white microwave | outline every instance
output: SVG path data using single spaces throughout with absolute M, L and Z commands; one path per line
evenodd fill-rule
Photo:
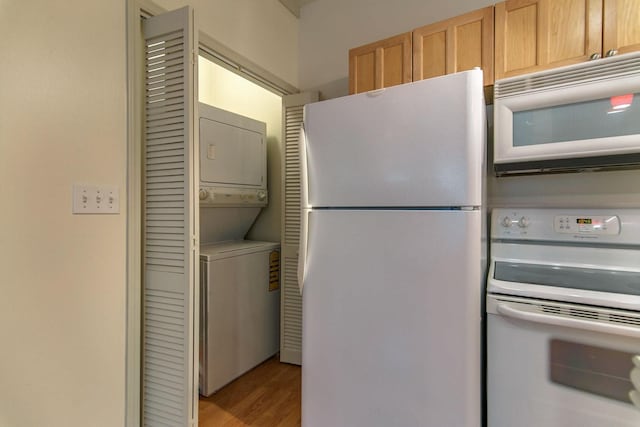
M 494 87 L 494 168 L 497 175 L 607 168 L 640 167 L 640 53 L 632 53 L 496 81 Z

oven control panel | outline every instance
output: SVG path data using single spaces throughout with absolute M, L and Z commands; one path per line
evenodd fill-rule
M 640 247 L 640 209 L 620 208 L 611 209 L 571 208 L 567 209 L 555 208 L 493 208 L 491 215 L 491 238 L 502 240 L 530 240 L 568 242 L 592 242 L 634 245 Z
M 602 216 L 572 215 L 560 215 L 554 217 L 554 230 L 559 233 L 572 234 L 612 235 L 618 235 L 620 232 L 620 219 L 616 216 Z

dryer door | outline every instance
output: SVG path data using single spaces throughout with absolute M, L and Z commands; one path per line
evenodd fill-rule
M 206 105 L 200 103 L 200 171 L 201 185 L 226 186 L 266 189 L 266 124 L 257 121 Z

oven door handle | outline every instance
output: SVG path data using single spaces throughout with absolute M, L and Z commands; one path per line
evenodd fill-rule
M 531 322 L 571 328 L 603 333 L 619 335 L 637 338 L 640 338 L 640 328 L 635 328 L 630 326 L 602 323 L 579 319 L 569 318 L 545 314 L 536 313 L 520 310 L 504 302 L 497 303 L 497 312 L 503 316 Z

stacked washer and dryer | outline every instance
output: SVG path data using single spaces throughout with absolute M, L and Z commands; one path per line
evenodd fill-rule
M 279 287 L 279 243 L 245 240 L 245 236 L 268 200 L 267 186 L 266 125 L 261 122 L 200 103 L 199 131 L 200 147 L 200 347 L 200 394 L 208 396 L 236 378 L 275 354 L 279 349 L 280 292 Z

